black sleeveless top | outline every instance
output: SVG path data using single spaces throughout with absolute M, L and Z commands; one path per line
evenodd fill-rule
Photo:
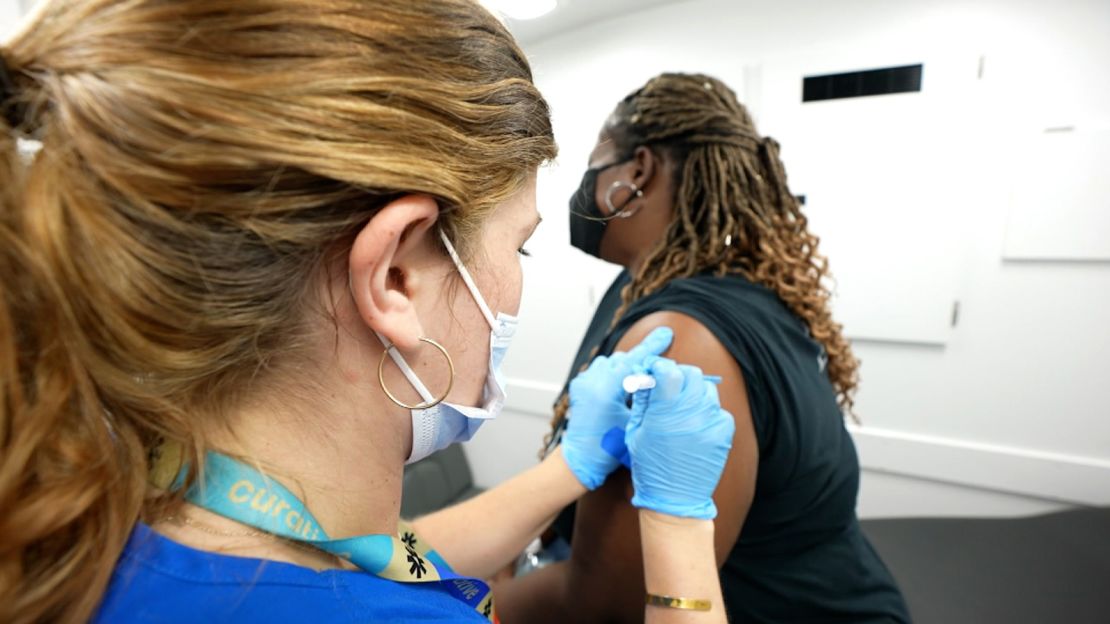
M 893 578 L 860 529 L 855 512 L 860 475 L 857 455 L 825 370 L 827 360 L 822 347 L 811 338 L 805 324 L 770 290 L 737 276 L 720 277 L 707 274 L 672 281 L 658 291 L 633 303 L 612 332 L 608 330 L 620 302 L 620 290 L 630 279 L 623 271 L 610 287 L 597 310 L 582 343 L 568 379 L 573 377 L 598 345 L 600 354 L 610 354 L 625 332 L 638 320 L 656 311 L 676 311 L 700 321 L 734 357 L 743 373 L 759 450 L 757 482 L 753 500 L 737 542 L 720 571 L 723 592 L 731 622 L 910 622 L 907 610 Z M 573 527 L 573 507 L 567 507 L 556 522 L 555 529 L 569 541 Z

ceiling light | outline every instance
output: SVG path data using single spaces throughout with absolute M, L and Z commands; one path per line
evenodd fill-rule
M 557 0 L 482 0 L 483 4 L 493 10 L 501 13 L 510 18 L 517 20 L 528 20 L 538 18 L 551 12 L 557 7 Z

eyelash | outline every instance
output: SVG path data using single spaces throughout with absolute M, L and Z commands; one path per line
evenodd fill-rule
M 522 247 L 518 249 L 518 254 L 525 257 L 530 257 L 533 255 L 528 250 Z

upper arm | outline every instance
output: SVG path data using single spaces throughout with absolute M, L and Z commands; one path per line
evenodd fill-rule
M 579 601 L 585 611 L 606 614 L 621 621 L 642 621 L 644 583 L 637 510 L 630 503 L 633 492 L 629 471 L 619 469 L 597 490 L 587 493 L 578 503 L 567 589 L 569 599 Z M 664 355 L 680 363 L 698 366 L 706 373 L 723 377 L 719 390 L 722 405 L 736 420 L 736 431 L 729 457 L 714 495 L 719 514 L 715 520 L 715 547 L 718 565 L 722 564 L 737 540 L 754 494 L 758 462 L 758 448 L 744 381 L 738 363 L 706 327 L 692 317 L 674 312 L 659 312 L 640 319 L 624 336 L 614 350 L 626 351 L 636 345 L 654 329 L 661 326 L 671 327 L 675 334 L 672 346 Z
M 712 332 L 696 319 L 682 313 L 663 311 L 648 315 L 635 323 L 618 343 L 616 350 L 625 351 L 635 346 L 653 330 L 661 326 L 672 327 L 675 335 L 671 348 L 663 355 L 681 364 L 697 366 L 707 375 L 718 375 L 723 379 L 718 389 L 722 407 L 734 417 L 736 426 L 732 448 L 714 496 L 718 512 L 715 522 L 715 542 L 718 565 L 722 564 L 736 542 L 754 495 L 758 464 L 758 447 L 746 387 L 740 367 L 732 355 Z

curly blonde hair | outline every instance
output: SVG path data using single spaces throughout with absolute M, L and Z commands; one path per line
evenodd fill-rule
M 657 76 L 624 99 L 610 118 L 605 131 L 621 153 L 630 153 L 639 145 L 665 151 L 675 164 L 674 220 L 622 291 L 622 303 L 611 322 L 614 328 L 631 303 L 657 291 L 673 280 L 711 271 L 720 276 L 734 274 L 771 289 L 808 328 L 811 336 L 823 346 L 828 356 L 827 372 L 842 410 L 854 418 L 853 395 L 858 383 L 859 363 L 829 309 L 830 292 L 824 281 L 829 276 L 828 261 L 818 251 L 818 237 L 810 232 L 796 197 L 790 193 L 776 140 L 760 136 L 749 113 L 724 83 L 706 75 L 668 73 Z M 554 434 L 565 418 L 569 401 L 565 393 L 557 403 L 551 429 Z

